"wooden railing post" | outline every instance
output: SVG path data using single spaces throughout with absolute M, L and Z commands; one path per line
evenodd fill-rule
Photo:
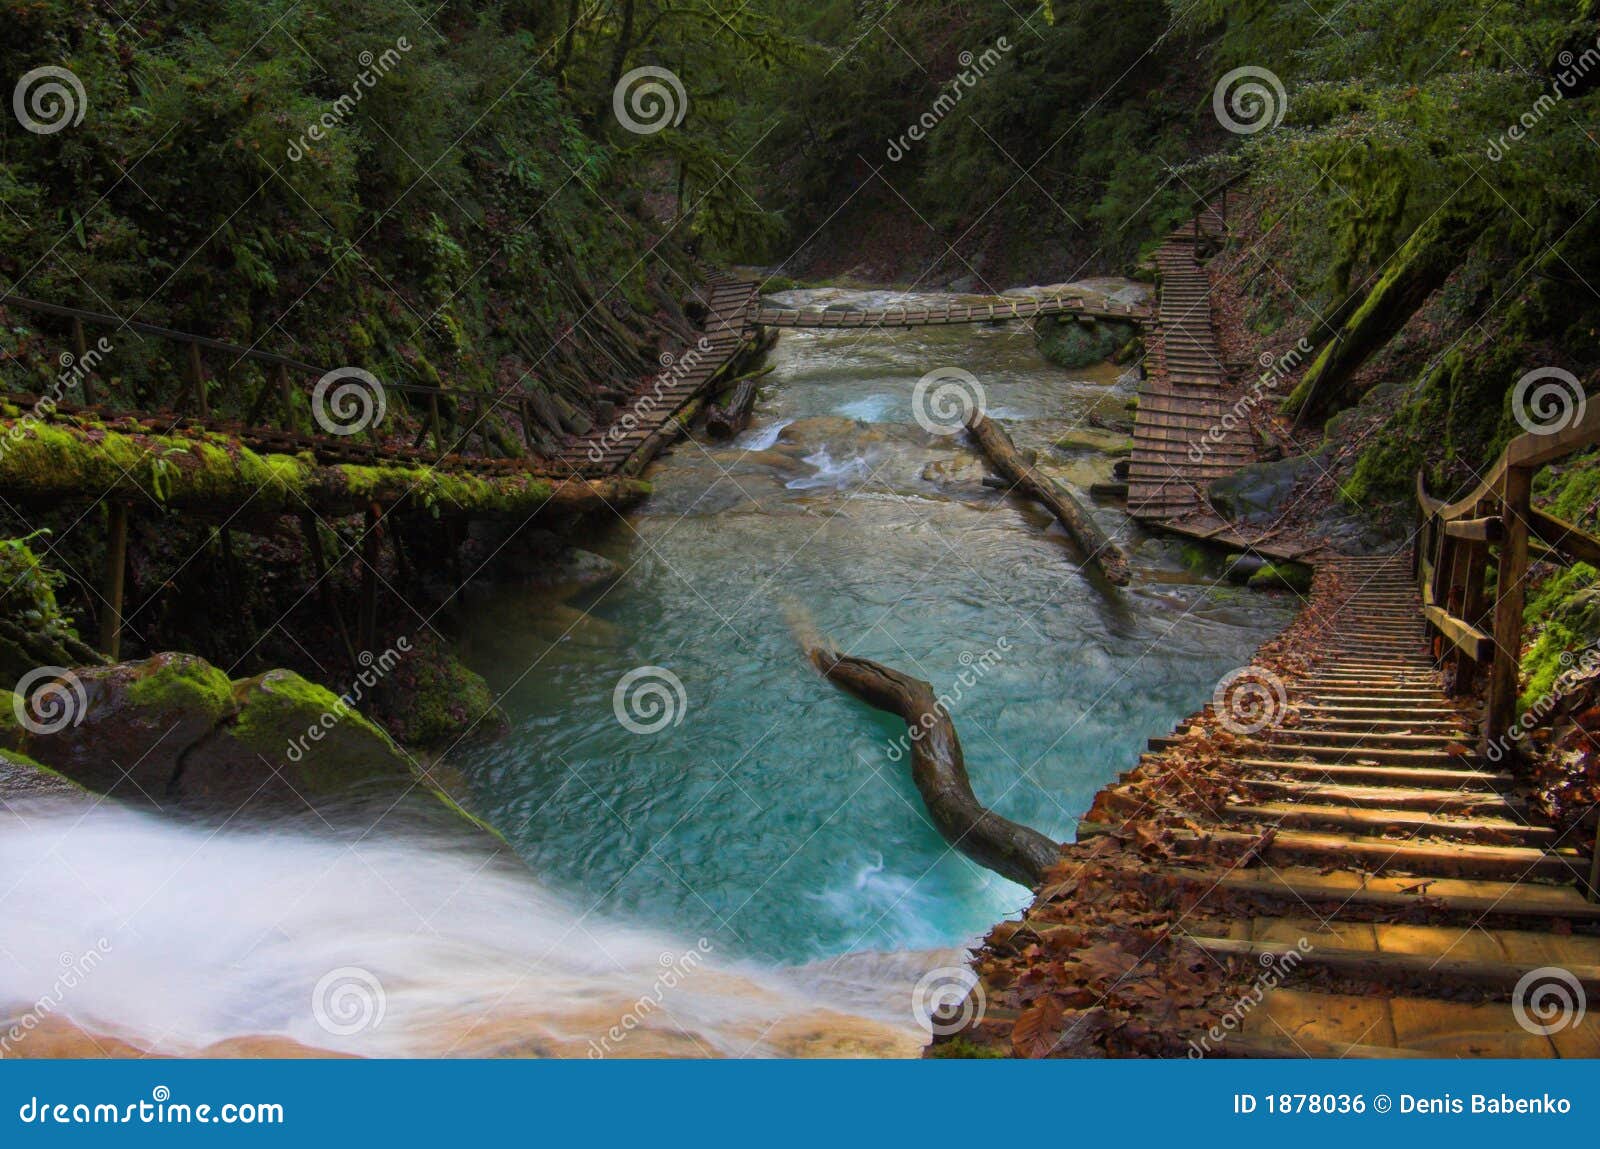
M 209 417 L 209 402 L 200 351 L 198 344 L 192 342 L 188 344 L 187 365 L 187 386 L 189 394 L 194 400 L 196 411 L 201 418 Z
M 1529 547 L 1529 527 L 1532 473 L 1530 468 L 1512 465 L 1505 469 L 1500 495 L 1506 535 L 1499 558 L 1493 625 L 1494 649 L 1488 691 L 1484 736 L 1486 747 L 1503 739 L 1514 723 L 1518 698 L 1520 653 Z
M 71 335 L 75 364 L 82 373 L 80 380 L 84 406 L 94 406 L 95 398 L 92 377 L 86 363 L 88 348 L 86 334 L 81 318 L 75 316 L 71 322 Z
M 1488 544 L 1471 543 L 1463 547 L 1464 569 L 1462 584 L 1462 604 L 1461 617 L 1472 627 L 1481 627 L 1485 606 L 1485 584 L 1488 553 Z M 1459 662 L 1453 686 L 1454 693 L 1461 695 L 1470 691 L 1479 668 L 1475 659 L 1463 657 Z
M 280 363 L 274 365 L 273 369 L 283 413 L 285 429 L 293 432 L 297 429 L 292 387 L 289 380 L 286 366 Z
M 104 601 L 100 619 L 100 648 L 113 662 L 120 658 L 120 637 L 123 614 L 125 580 L 128 513 L 126 504 L 114 500 L 108 503 L 108 526 L 102 595 Z

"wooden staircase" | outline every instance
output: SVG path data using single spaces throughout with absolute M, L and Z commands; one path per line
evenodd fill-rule
M 1600 923 L 1600 908 L 1580 892 L 1589 864 L 1512 791 L 1512 777 L 1479 760 L 1472 750 L 1471 718 L 1445 694 L 1423 637 L 1419 596 L 1406 557 L 1338 560 L 1338 574 L 1353 589 L 1331 623 L 1326 657 L 1288 689 L 1287 720 L 1245 742 L 1234 765 L 1246 795 L 1216 811 L 1216 827 L 1193 837 L 1194 863 L 1167 867 L 1168 876 L 1204 893 L 1181 927 L 1188 943 L 1215 961 L 1284 973 L 1216 1052 L 1232 1056 L 1594 1056 L 1600 1049 L 1593 1027 L 1572 1026 L 1543 1035 L 1519 1022 L 1510 991 L 1545 967 L 1561 966 L 1578 986 L 1600 987 L 1600 938 L 1573 933 L 1574 924 Z M 1249 844 L 1249 864 L 1205 862 L 1218 848 Z M 1422 906 L 1428 908 L 1428 924 L 1386 920 Z

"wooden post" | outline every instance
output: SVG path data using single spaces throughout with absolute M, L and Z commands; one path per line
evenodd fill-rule
M 1501 492 L 1506 533 L 1499 560 L 1493 624 L 1494 654 L 1490 675 L 1484 735 L 1485 747 L 1503 738 L 1514 723 L 1518 696 L 1520 652 L 1529 546 L 1529 526 L 1532 471 L 1525 467 L 1509 466 L 1504 473 Z
M 124 600 L 128 510 L 124 503 L 112 501 L 109 505 L 108 531 L 102 595 L 104 602 L 100 620 L 100 648 L 113 662 L 120 658 L 120 638 Z
M 92 406 L 95 402 L 95 398 L 91 372 L 86 364 L 88 348 L 85 329 L 81 319 L 74 317 L 72 321 L 71 334 L 75 364 L 82 373 L 80 380 L 84 406 Z
M 429 416 L 436 456 L 441 459 L 445 453 L 438 391 L 429 391 Z
M 321 542 L 317 515 L 308 509 L 301 513 L 302 532 L 312 559 L 318 587 L 325 606 L 332 618 L 353 669 L 360 670 L 356 655 L 340 610 L 336 592 L 330 578 Z
M 276 381 L 283 413 L 285 429 L 292 432 L 297 429 L 292 389 L 289 380 L 286 366 L 282 363 L 274 364 L 273 373 Z
M 382 510 L 374 503 L 366 513 L 362 552 L 361 606 L 358 624 L 358 636 L 359 652 L 372 653 L 376 640 L 378 585 L 379 581 L 377 568 L 381 544 L 379 526 Z
M 198 344 L 188 343 L 187 370 L 189 392 L 194 401 L 197 412 L 202 419 L 209 417 L 209 402 L 201 357 Z
M 1485 581 L 1488 551 L 1487 544 L 1474 543 L 1463 546 L 1464 570 L 1461 617 L 1470 625 L 1481 628 L 1485 606 Z M 1454 692 L 1462 696 L 1470 691 L 1479 668 L 1477 661 L 1463 656 L 1459 661 Z

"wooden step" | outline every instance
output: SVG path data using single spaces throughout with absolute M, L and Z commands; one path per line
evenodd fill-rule
M 1234 761 L 1241 770 L 1317 778 L 1329 781 L 1430 788 L 1446 787 L 1473 790 L 1500 790 L 1514 785 L 1512 775 L 1481 770 L 1358 764 L 1259 758 L 1243 758 Z
M 1338 805 L 1325 805 L 1284 801 L 1271 801 L 1254 804 L 1229 804 L 1222 811 L 1227 818 L 1292 828 L 1347 830 L 1358 834 L 1379 837 L 1391 832 L 1406 832 L 1413 839 L 1422 836 L 1465 841 L 1485 841 L 1504 845 L 1508 840 L 1532 847 L 1554 843 L 1558 836 L 1553 829 L 1500 818 L 1457 816 L 1451 818 L 1426 810 L 1380 809 Z
M 1495 791 L 1451 789 L 1435 787 L 1369 786 L 1352 783 L 1335 783 L 1274 779 L 1247 779 L 1245 783 L 1252 791 L 1302 802 L 1366 808 L 1471 814 L 1498 812 L 1519 820 L 1526 820 L 1528 812 L 1524 803 Z
M 1553 880 L 1577 880 L 1587 871 L 1587 863 L 1570 850 L 1552 851 L 1528 847 L 1475 844 L 1399 841 L 1279 828 L 1265 852 L 1269 858 L 1306 864 L 1357 863 L 1371 872 L 1396 871 L 1439 877 L 1484 877 L 1516 881 L 1531 877 Z M 1216 830 L 1205 837 L 1220 844 L 1251 846 L 1260 839 L 1256 834 Z M 1201 845 L 1203 840 L 1197 837 L 1187 844 Z
M 1600 924 L 1600 903 L 1588 902 L 1574 885 L 1447 878 L 1423 879 L 1367 875 L 1346 871 L 1323 872 L 1315 867 L 1277 866 L 1269 869 L 1198 867 L 1170 867 L 1163 871 L 1204 891 L 1218 889 L 1230 894 L 1242 894 L 1296 907 L 1298 912 L 1324 904 L 1355 904 L 1391 909 L 1406 909 L 1426 905 L 1461 914 L 1466 925 L 1489 914 L 1528 919 L 1544 928 L 1554 919 Z
M 1320 740 L 1317 731 L 1307 731 L 1303 734 L 1279 730 L 1276 740 L 1252 742 L 1252 757 L 1269 758 L 1279 754 L 1298 759 L 1310 758 L 1322 762 L 1361 764 L 1375 763 L 1389 765 L 1449 768 L 1456 764 L 1469 769 L 1478 764 L 1475 756 L 1450 755 L 1439 749 L 1414 749 L 1390 747 L 1379 745 L 1354 745 Z

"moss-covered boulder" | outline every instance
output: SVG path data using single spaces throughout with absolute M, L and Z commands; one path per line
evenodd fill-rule
M 236 682 L 200 658 L 182 654 L 163 654 L 141 661 L 75 671 L 58 683 L 71 718 L 40 723 L 24 700 L 16 699 L 5 732 L 6 747 L 95 792 L 134 802 L 203 813 L 280 815 L 313 809 L 327 816 L 367 801 L 377 801 L 386 809 L 405 799 L 413 812 L 467 816 L 384 731 L 356 710 L 352 702 L 287 670 L 278 670 Z
M 39 680 L 30 685 L 28 700 L 12 695 L 13 705 L 5 710 L 6 748 L 26 755 L 99 793 L 162 804 L 169 796 L 179 756 L 218 726 L 233 710 L 231 685 L 225 674 L 195 656 L 168 653 L 137 662 L 78 668 L 51 681 Z
M 1304 595 L 1310 593 L 1313 576 L 1312 570 L 1303 564 L 1291 562 L 1265 564 L 1249 578 L 1247 585 L 1255 589 L 1278 589 L 1291 591 Z
M 90 792 L 59 773 L 15 751 L 0 751 L 0 801 L 7 803 L 38 799 L 87 799 L 93 797 Z
M 1042 355 L 1051 363 L 1063 368 L 1074 369 L 1109 360 L 1138 335 L 1138 327 L 1126 322 L 1085 317 L 1066 317 L 1050 315 L 1041 317 L 1035 323 L 1036 342 Z

